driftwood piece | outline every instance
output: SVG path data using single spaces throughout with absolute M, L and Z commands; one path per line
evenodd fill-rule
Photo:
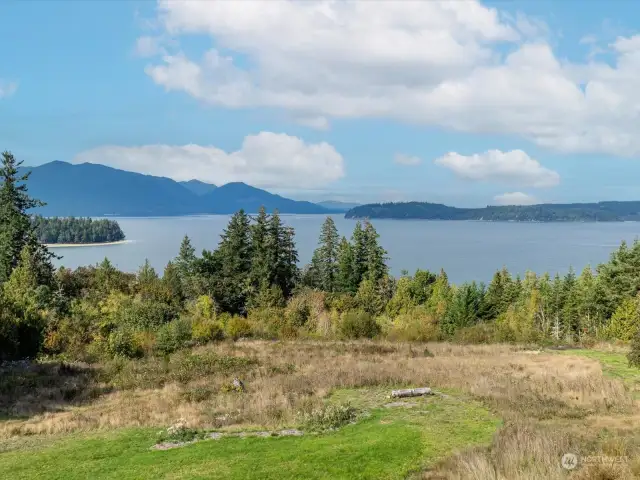
M 430 395 L 434 394 L 433 393 L 430 387 L 425 387 L 421 388 L 409 389 L 396 390 L 392 391 L 391 396 L 393 398 L 413 397 L 417 396 Z

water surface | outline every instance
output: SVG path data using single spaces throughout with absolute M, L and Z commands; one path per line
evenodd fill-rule
M 418 268 L 437 270 L 444 268 L 450 279 L 456 283 L 469 280 L 488 281 L 497 268 L 505 266 L 514 273 L 523 273 L 527 270 L 565 274 L 572 265 L 578 272 L 587 264 L 595 265 L 608 259 L 611 252 L 624 240 L 631 242 L 640 234 L 640 223 L 633 222 L 615 223 L 538 223 L 404 220 L 376 220 L 372 222 L 380 235 L 380 243 L 388 252 L 391 272 L 398 276 L 403 269 L 413 271 Z M 119 245 L 56 249 L 55 253 L 64 256 L 56 264 L 74 268 L 78 266 L 98 263 L 106 257 L 122 270 L 135 271 L 147 258 L 160 273 L 168 261 L 176 256 L 183 236 L 188 234 L 197 251 L 215 248 L 229 219 L 226 215 L 140 218 L 117 218 L 130 243 Z M 301 263 L 308 263 L 315 248 L 324 215 L 282 215 L 283 222 L 295 228 L 297 245 Z M 333 215 L 340 234 L 350 236 L 356 221 Z

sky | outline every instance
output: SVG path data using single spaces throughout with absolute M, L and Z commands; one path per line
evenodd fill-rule
M 331 199 L 353 202 L 428 201 L 460 206 L 613 200 L 640 200 L 640 31 L 640 3 L 629 1 L 520 1 L 504 2 L 403 0 L 399 1 L 152 0 L 2 0 L 0 8 L 0 145 L 30 166 L 60 160 L 76 163 L 88 162 L 181 180 L 197 179 L 218 185 L 238 180 L 295 198 L 315 201 Z

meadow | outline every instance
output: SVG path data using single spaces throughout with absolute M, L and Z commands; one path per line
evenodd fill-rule
M 136 478 L 325 478 L 534 479 L 587 478 L 625 479 L 640 474 L 640 438 L 635 427 L 640 417 L 635 395 L 640 387 L 638 371 L 627 367 L 622 349 L 533 350 L 509 345 L 458 345 L 446 343 L 399 343 L 364 341 L 250 341 L 212 344 L 159 359 L 118 360 L 92 365 L 47 361 L 4 364 L 1 378 L 0 469 L 1 478 Z M 152 450 L 160 432 L 181 419 L 194 431 L 228 433 L 219 440 L 206 440 L 163 451 Z M 346 404 L 357 413 L 353 421 L 334 429 L 316 430 L 303 421 L 315 412 Z M 430 385 L 435 395 L 393 401 L 387 398 L 393 388 Z M 288 428 L 299 428 L 305 434 L 298 437 L 254 437 L 251 432 L 275 432 Z M 561 457 L 568 452 L 590 460 L 570 471 L 561 466 Z M 244 391 L 232 388 L 233 378 L 242 379 Z

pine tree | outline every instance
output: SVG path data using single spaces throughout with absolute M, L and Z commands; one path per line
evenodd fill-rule
M 21 253 L 25 246 L 29 246 L 33 259 L 35 272 L 37 276 L 39 284 L 53 287 L 54 277 L 54 271 L 51 260 L 54 256 L 38 241 L 34 226 L 27 211 L 36 207 L 45 206 L 43 202 L 31 198 L 28 194 L 27 183 L 30 172 L 22 174 L 18 171 L 23 162 L 16 161 L 13 155 L 5 150 L 2 154 L 0 166 L 0 283 L 7 280 L 18 263 Z
M 169 296 L 170 303 L 177 307 L 181 307 L 184 303 L 185 298 L 183 290 L 182 282 L 178 268 L 171 260 L 166 266 L 161 281 Z
M 274 246 L 274 239 L 270 237 L 269 227 L 269 218 L 264 207 L 261 207 L 253 225 L 251 225 L 251 264 L 249 278 L 250 287 L 252 295 L 256 295 L 261 290 L 268 289 L 273 282 L 275 275 Z
M 358 289 L 354 288 L 352 270 L 353 264 L 353 254 L 351 245 L 345 236 L 342 238 L 338 247 L 337 260 L 337 290 L 341 292 L 349 292 L 354 293 Z
M 246 306 L 246 294 L 251 266 L 250 221 L 244 210 L 240 211 L 233 215 L 221 238 L 220 244 L 214 254 L 216 262 L 219 267 L 219 272 L 213 280 L 214 286 L 216 303 L 221 306 L 222 310 L 234 314 L 244 313 Z
M 312 274 L 317 287 L 327 292 L 335 292 L 338 288 L 338 254 L 340 238 L 333 218 L 327 217 L 322 227 L 319 239 L 319 246 L 314 253 L 311 264 Z
M 366 256 L 366 270 L 365 277 L 376 284 L 388 274 L 388 268 L 385 262 L 387 253 L 378 243 L 379 235 L 371 223 L 366 222 L 364 233 Z
M 351 246 L 352 262 L 350 280 L 350 290 L 356 292 L 360 283 L 367 272 L 367 240 L 366 235 L 361 223 L 358 221 L 354 229 L 352 236 Z
M 173 262 L 181 282 L 181 292 L 188 298 L 195 298 L 196 296 L 195 279 L 197 267 L 197 258 L 195 254 L 195 250 L 191 243 L 190 239 L 186 234 L 181 243 L 179 254 Z
M 289 298 L 291 295 L 299 277 L 299 270 L 297 265 L 298 259 L 298 255 L 295 243 L 295 234 L 294 229 L 283 225 L 277 210 L 272 215 L 269 221 L 269 227 L 268 232 L 270 239 L 270 245 L 271 259 L 270 263 L 273 274 L 272 284 L 279 286 L 285 298 Z

